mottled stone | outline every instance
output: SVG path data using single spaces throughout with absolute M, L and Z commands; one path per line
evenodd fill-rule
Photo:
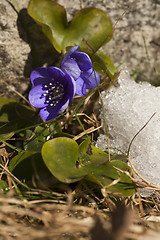
M 102 51 L 109 55 L 116 64 L 126 64 L 131 74 L 138 72 L 137 80 L 150 80 L 153 82 L 157 82 L 160 77 L 160 4 L 160 0 L 143 0 L 139 1 L 127 0 L 112 1 L 106 0 L 86 0 L 81 1 L 73 0 L 59 0 L 58 2 L 66 7 L 69 22 L 78 10 L 83 7 L 96 7 L 105 11 L 111 18 L 114 26 L 115 26 L 113 39 L 103 47 Z M 48 62 L 51 65 L 55 65 L 57 58 L 51 45 L 44 35 L 42 34 L 40 29 L 28 15 L 26 10 L 29 0 L 17 0 L 20 8 L 20 14 L 19 16 L 12 5 L 13 1 L 6 0 L 0 0 L 0 78 L 16 88 L 15 89 L 22 93 L 30 85 L 29 75 L 33 68 L 44 65 Z M 6 95 L 13 96 L 10 91 L 9 93 L 3 83 L 0 83 L 0 95 Z M 32 52 L 30 46 L 32 44 Z

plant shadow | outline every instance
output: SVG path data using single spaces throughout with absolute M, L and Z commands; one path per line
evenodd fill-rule
M 41 27 L 28 15 L 27 10 L 28 9 L 24 8 L 19 11 L 17 21 L 17 26 L 20 38 L 24 41 L 28 43 L 30 46 L 31 50 L 28 56 L 24 69 L 24 75 L 25 77 L 29 77 L 32 70 L 38 67 L 47 66 L 56 66 L 60 56 L 46 37 L 41 30 Z

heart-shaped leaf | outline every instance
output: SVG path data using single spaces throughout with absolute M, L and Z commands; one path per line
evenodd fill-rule
M 110 18 L 101 10 L 94 8 L 85 8 L 80 10 L 75 16 L 70 24 L 67 21 L 65 8 L 52 0 L 31 0 L 28 7 L 28 12 L 31 17 L 41 26 L 44 33 L 48 38 L 58 52 L 65 52 L 66 47 L 78 45 L 79 46 L 86 49 L 89 48 L 85 45 L 87 44 L 96 51 L 97 50 L 111 39 L 112 35 L 112 26 Z
M 64 137 L 60 137 L 51 140 L 47 142 L 43 145 L 42 152 L 42 156 L 45 163 L 48 168 L 55 177 L 59 180 L 66 183 L 70 183 L 81 180 L 84 176 L 87 180 L 97 183 L 103 187 L 108 186 L 108 190 L 116 192 L 121 192 L 125 196 L 131 195 L 135 193 L 135 186 L 131 180 L 126 174 L 120 171 L 128 171 L 131 173 L 130 167 L 125 163 L 121 161 L 117 160 L 113 160 L 108 163 L 108 154 L 99 149 L 96 148 L 91 144 L 90 139 L 88 139 L 81 143 L 79 147 L 77 143 L 73 140 L 69 138 Z
M 129 166 L 125 163 L 121 161 L 117 160 L 113 160 L 109 162 L 108 162 L 105 164 L 95 164 L 86 166 L 88 172 L 88 176 L 86 178 L 89 180 L 99 184 L 103 187 L 106 186 L 107 190 L 114 192 L 120 192 L 125 196 L 131 195 L 135 193 L 135 186 L 131 179 L 124 173 L 120 171 L 122 170 L 129 171 L 131 174 L 131 170 Z
M 102 150 L 95 147 L 93 145 L 90 140 L 90 138 L 88 138 L 79 145 L 79 153 L 78 158 L 79 164 L 81 164 L 83 166 L 87 166 L 87 165 L 107 163 L 108 159 L 108 154 Z
M 76 162 L 78 158 L 78 145 L 76 142 L 69 138 L 64 137 L 61 137 L 50 140 L 43 145 L 42 152 L 42 156 L 45 163 L 48 168 L 55 177 L 61 181 L 67 183 L 69 183 L 77 181 L 84 177 L 86 173 L 85 172 L 82 168 L 77 168 L 76 166 Z
M 108 42 L 112 37 L 112 25 L 109 17 L 102 10 L 94 8 L 85 8 L 83 9 L 82 9 L 76 14 L 68 28 L 64 38 L 63 45 L 64 49 L 67 46 L 72 46 L 77 45 L 81 47 L 81 48 L 88 49 L 87 43 L 94 51 L 96 51 L 102 46 Z
M 59 53 L 62 49 L 62 45 L 64 37 L 64 33 L 67 27 L 68 23 L 67 24 L 66 12 L 64 8 L 62 6 L 55 2 L 51 0 L 31 0 L 28 7 L 28 12 L 31 17 L 41 26 L 44 33 L 48 38 L 55 48 Z

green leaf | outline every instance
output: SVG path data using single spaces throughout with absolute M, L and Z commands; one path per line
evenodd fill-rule
M 55 177 L 61 181 L 67 183 L 75 182 L 81 179 L 86 174 L 83 170 L 82 168 L 77 168 L 76 166 L 76 162 L 78 158 L 78 144 L 73 140 L 69 138 L 63 137 L 58 137 L 47 142 L 43 145 L 42 152 L 42 156 L 45 163 L 48 168 Z
M 72 46 L 77 45 L 84 49 L 88 49 L 88 47 L 86 43 L 95 51 L 96 51 L 102 46 L 108 42 L 112 37 L 112 26 L 110 18 L 108 17 L 106 13 L 99 9 L 93 8 L 85 8 L 83 9 L 82 9 L 76 14 L 68 28 L 64 38 L 63 45 L 64 49 L 67 46 Z
M 114 64 L 110 58 L 110 57 L 103 53 L 98 53 L 97 56 L 98 56 L 100 61 L 103 61 L 104 65 L 104 70 L 108 71 L 114 76 L 116 74 L 117 70 L 115 66 L 114 65 Z
M 66 12 L 64 8 L 62 6 L 55 2 L 51 0 L 31 0 L 28 7 L 28 14 L 41 26 L 44 33 L 48 38 L 58 52 L 62 51 L 62 44 L 64 37 L 64 32 L 67 27 L 68 23 L 67 24 Z
M 36 122 L 38 118 L 36 117 L 35 116 L 35 111 L 34 111 L 29 107 L 19 103 L 12 99 L 8 99 L 1 97 L 0 98 L 0 139 L 4 140 L 7 139 L 8 139 L 13 136 L 16 131 L 24 127 L 26 127 L 32 125 Z
M 22 161 L 32 159 L 30 158 L 34 159 L 32 158 L 37 154 L 34 152 L 24 152 L 20 153 L 11 159 L 10 163 L 9 164 L 9 169 L 12 173 L 13 171 L 16 167 L 18 165 L 22 162 Z
M 46 141 L 48 136 L 49 136 L 53 133 L 54 135 L 54 123 L 48 125 L 49 129 L 45 126 L 47 125 L 37 126 L 37 128 L 33 130 L 26 130 L 26 132 L 25 136 L 26 140 L 24 142 L 24 149 L 25 151 L 38 152 L 40 153 L 43 145 Z
M 104 75 L 106 75 L 111 79 L 113 79 L 115 74 L 116 74 L 117 70 L 109 56 L 105 55 L 107 54 L 99 53 L 94 54 L 90 51 L 85 51 L 90 57 L 92 61 L 94 70 Z
M 110 40 L 112 36 L 112 26 L 111 21 L 107 14 L 101 10 L 94 8 L 85 8 L 80 10 L 75 16 L 70 24 L 67 21 L 65 8 L 52 0 L 31 0 L 28 7 L 28 12 L 31 17 L 41 26 L 44 33 L 48 38 L 58 52 L 66 52 L 66 47 L 78 45 L 79 47 L 87 49 L 89 45 L 95 51 L 99 49 L 99 48 Z
M 8 185 L 6 181 L 2 180 L 0 180 L 0 190 L 2 191 L 6 191 L 8 189 Z
M 23 141 L 25 142 L 24 143 L 24 150 L 28 152 L 41 152 L 41 148 L 42 148 L 44 142 L 41 141 L 40 142 L 36 133 L 34 136 L 34 132 L 30 130 L 26 130 L 26 133 L 25 138 L 30 140 Z
M 13 158 L 11 160 L 9 164 L 9 169 L 17 178 L 21 180 L 25 180 L 25 182 L 28 186 L 32 186 L 33 188 L 33 178 L 34 180 L 34 184 L 35 184 L 42 189 L 43 188 L 50 187 L 57 183 L 57 179 L 56 179 L 53 177 L 44 163 L 44 162 L 40 153 L 30 152 L 22 152 L 24 153 L 20 153 Z
M 118 192 L 122 193 L 125 196 L 131 195 L 135 193 L 135 187 L 133 183 L 129 177 L 124 173 L 119 170 L 129 171 L 131 173 L 130 167 L 125 163 L 121 161 L 117 160 L 113 160 L 108 163 L 108 154 L 97 148 L 92 145 L 89 138 L 84 141 L 79 145 L 73 140 L 69 138 L 64 137 L 60 137 L 51 140 L 47 142 L 43 145 L 42 152 L 42 156 L 45 163 L 48 168 L 55 177 L 59 180 L 65 183 L 70 183 L 81 180 L 84 176 L 87 180 L 97 183 L 103 187 L 106 186 L 109 191 Z M 115 180 L 119 180 L 116 183 Z M 107 186 L 111 184 L 111 186 Z
M 131 170 L 129 166 L 125 163 L 121 161 L 117 160 L 113 160 L 109 162 L 108 162 L 105 164 L 97 164 L 89 165 L 85 168 L 87 168 L 88 176 L 85 178 L 87 179 L 94 182 L 99 184 L 103 187 L 106 186 L 108 191 L 115 192 L 119 192 L 123 194 L 123 196 L 127 196 L 132 195 L 136 192 L 135 190 L 135 186 L 131 179 L 124 173 L 120 172 L 122 171 L 117 170 L 117 168 L 122 170 L 129 171 L 131 174 Z M 114 180 L 120 180 L 116 183 L 114 183 Z M 107 186 L 111 184 L 113 184 L 112 186 L 108 187 Z
M 78 160 L 80 165 L 85 166 L 91 164 L 99 164 L 106 163 L 108 160 L 108 154 L 102 150 L 95 147 L 93 145 L 90 140 L 90 138 L 88 138 L 79 145 L 79 151 Z

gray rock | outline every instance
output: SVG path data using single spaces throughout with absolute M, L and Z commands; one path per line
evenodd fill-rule
M 16 10 L 9 0 L 0 0 L 0 80 L 2 80 L 9 84 L 11 87 L 15 89 L 22 94 L 27 90 L 28 86 L 31 86 L 29 77 L 32 70 L 37 67 L 45 65 L 47 63 L 54 65 L 57 60 L 57 54 L 48 40 L 41 31 L 40 27 L 31 19 L 27 13 L 27 7 L 29 0 L 23 0 L 19 1 L 20 13 L 19 11 L 19 15 Z M 17 96 L 10 88 L 6 87 L 4 83 L 0 82 L 0 96 L 13 97 Z
M 160 0 L 143 0 L 139 1 L 127 0 L 112 1 L 106 0 L 86 0 L 81 1 L 73 0 L 59 0 L 58 2 L 66 7 L 69 21 L 71 20 L 75 13 L 82 7 L 96 7 L 106 11 L 111 18 L 114 26 L 116 24 L 113 39 L 101 49 L 104 52 L 109 55 L 116 64 L 127 64 L 129 71 L 132 73 L 138 72 L 137 79 L 146 80 L 151 80 L 154 82 L 160 81 L 160 19 Z M 0 79 L 8 83 L 21 93 L 24 93 L 30 83 L 29 75 L 34 67 L 41 66 L 48 62 L 51 66 L 56 64 L 57 57 L 51 45 L 44 35 L 42 34 L 40 29 L 27 14 L 26 10 L 29 0 L 25 0 L 17 1 L 21 10 L 19 17 L 12 4 L 14 2 L 7 0 L 0 0 Z M 0 96 L 6 96 L 15 97 L 14 93 L 6 88 L 5 84 L 0 82 Z M 119 18 L 118 24 L 116 23 Z M 123 17 L 122 15 L 126 11 Z

